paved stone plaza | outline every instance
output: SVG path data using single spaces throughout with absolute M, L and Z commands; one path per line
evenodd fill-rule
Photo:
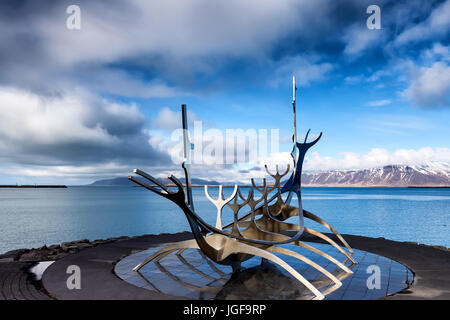
M 6 258 L 0 261 L 0 299 L 15 300 L 74 299 L 121 299 L 132 300 L 155 299 L 178 299 L 195 298 L 188 296 L 181 296 L 175 292 L 164 293 L 153 290 L 149 290 L 123 280 L 114 271 L 127 257 L 164 243 L 191 239 L 191 233 L 184 232 L 176 234 L 148 235 L 99 245 L 91 248 L 87 248 L 58 260 L 47 268 L 43 275 L 42 282 L 35 281 L 27 271 L 32 266 L 34 262 L 21 262 Z M 366 251 L 366 256 L 371 258 L 366 263 L 373 262 L 377 255 L 381 256 L 385 266 L 394 266 L 394 270 L 399 271 L 398 267 L 402 265 L 412 271 L 406 271 L 405 280 L 410 281 L 410 275 L 414 276 L 414 282 L 404 289 L 397 287 L 400 292 L 392 294 L 387 286 L 387 296 L 381 299 L 450 299 L 450 254 L 448 250 L 409 243 L 392 241 L 380 238 L 376 239 L 351 235 L 344 235 L 351 246 L 359 252 Z M 81 290 L 68 290 L 66 283 L 68 276 L 66 268 L 71 265 L 78 265 L 81 270 Z M 366 288 L 364 295 L 345 297 L 353 281 L 347 283 L 344 278 L 342 287 L 328 297 L 330 299 L 361 299 L 366 298 Z M 183 252 L 185 259 L 190 257 Z M 244 272 L 243 277 L 249 275 Z M 363 265 L 365 259 L 361 259 Z M 314 239 L 304 239 L 310 241 Z M 364 282 L 367 278 L 365 274 Z

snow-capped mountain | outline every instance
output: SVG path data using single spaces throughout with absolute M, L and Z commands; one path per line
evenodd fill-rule
M 324 172 L 308 173 L 307 172 L 302 175 L 302 185 L 334 185 L 377 186 L 450 186 L 450 164 L 439 162 L 429 162 L 422 165 L 390 165 L 378 168 L 362 169 L 357 170 L 329 171 Z

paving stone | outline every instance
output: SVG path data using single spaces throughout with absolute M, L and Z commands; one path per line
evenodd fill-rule
M 26 271 L 33 263 L 16 262 L 2 263 L 0 265 L 0 300 L 48 300 L 51 298 L 46 295 L 35 286 L 30 276 Z

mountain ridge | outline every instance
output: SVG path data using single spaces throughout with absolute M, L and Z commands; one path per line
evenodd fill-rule
M 311 172 L 302 174 L 302 185 L 319 185 L 360 186 L 450 186 L 450 165 L 446 163 L 427 163 L 422 165 L 389 165 L 376 168 L 349 170 L 332 170 L 321 172 Z
M 393 187 L 422 186 L 426 187 L 433 186 L 450 186 L 450 164 L 433 162 L 420 165 L 389 165 L 380 167 L 364 169 L 342 170 L 331 170 L 315 172 L 304 172 L 302 175 L 302 185 L 307 186 L 356 186 L 361 187 L 380 186 Z M 118 177 L 119 178 L 97 180 L 88 186 L 133 186 L 137 185 L 126 177 Z M 220 183 L 214 180 L 209 180 L 192 178 L 191 185 L 217 185 L 221 184 L 226 185 L 233 185 L 236 183 L 228 182 Z M 165 184 L 174 184 L 168 178 L 159 180 Z M 180 181 L 185 184 L 185 179 L 181 177 Z

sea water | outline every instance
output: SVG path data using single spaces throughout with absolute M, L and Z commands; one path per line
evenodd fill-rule
M 143 188 L 135 187 L 70 187 L 66 189 L 0 189 L 0 252 L 21 248 L 32 248 L 85 238 L 92 240 L 126 235 L 130 236 L 148 234 L 171 233 L 190 230 L 186 219 L 182 211 L 170 201 Z M 342 234 L 353 234 L 374 237 L 381 237 L 401 241 L 411 241 L 433 245 L 441 245 L 450 247 L 450 189 L 438 188 L 417 189 L 413 188 L 343 188 L 307 187 L 302 189 L 303 206 L 326 221 Z M 203 188 L 193 188 L 196 212 L 210 224 L 216 224 L 216 208 L 205 198 Z M 228 207 L 223 214 L 223 223 L 233 220 L 231 211 Z M 306 220 L 306 225 L 320 231 L 328 231 L 314 222 Z M 217 197 L 218 188 L 210 188 L 211 195 Z M 224 188 L 225 196 L 229 196 L 233 188 Z M 295 222 L 295 217 L 289 220 Z

